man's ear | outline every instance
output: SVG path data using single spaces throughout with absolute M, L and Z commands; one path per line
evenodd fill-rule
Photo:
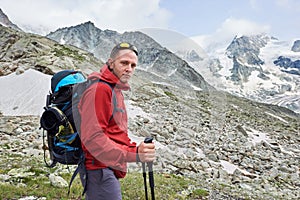
M 106 63 L 107 67 L 108 65 L 109 70 L 112 70 L 111 65 L 112 67 L 113 59 L 109 58 L 107 62 Z

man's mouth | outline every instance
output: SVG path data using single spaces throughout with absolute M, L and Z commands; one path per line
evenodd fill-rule
M 131 76 L 129 75 L 123 75 L 124 78 L 131 78 Z

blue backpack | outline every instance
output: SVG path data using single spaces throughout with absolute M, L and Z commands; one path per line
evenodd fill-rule
M 86 79 L 82 72 L 73 70 L 63 70 L 53 75 L 51 79 L 51 91 L 47 96 L 45 110 L 40 119 L 40 125 L 43 130 L 43 139 L 44 159 L 45 165 L 52 168 L 58 163 L 68 165 L 78 165 L 71 178 L 69 185 L 68 195 L 70 192 L 70 188 L 74 179 L 80 170 L 86 172 L 84 164 L 84 155 L 82 149 L 80 137 L 80 132 L 81 120 L 78 108 L 78 104 L 85 90 L 94 83 L 101 82 L 109 85 L 112 90 L 113 112 L 109 120 L 113 119 L 113 114 L 118 110 L 116 96 L 112 85 L 102 80 L 92 80 Z M 46 153 L 47 149 L 50 154 L 50 163 L 47 162 Z M 46 145 L 44 131 L 48 132 L 46 136 L 48 145 Z M 82 196 L 85 192 L 86 188 L 86 183 L 85 182 Z
M 82 72 L 73 70 L 63 70 L 53 75 L 51 79 L 51 92 L 47 96 L 45 110 L 40 119 L 40 125 L 47 133 L 47 147 L 45 140 L 45 135 L 43 130 L 44 162 L 49 167 L 53 167 L 58 163 L 69 165 L 78 165 L 82 159 L 83 154 L 82 151 L 79 131 L 80 129 L 80 115 L 78 109 L 78 104 L 82 95 L 87 88 L 94 83 L 101 82 L 108 84 L 112 88 L 113 103 L 114 107 L 113 114 L 117 108 L 115 93 L 114 94 L 113 86 L 106 82 L 101 80 L 90 80 L 86 79 Z M 47 161 L 46 151 L 49 150 L 51 163 Z
M 82 154 L 80 138 L 76 128 L 72 111 L 72 107 L 73 89 L 75 85 L 80 84 L 83 86 L 87 82 L 85 76 L 81 72 L 72 70 L 66 70 L 55 73 L 51 79 L 51 92 L 47 96 L 46 105 L 44 108 L 45 110 L 42 115 L 40 119 L 40 123 L 41 127 L 47 132 L 47 137 L 48 147 L 46 147 L 45 140 L 45 136 L 43 133 L 44 153 L 44 158 L 45 164 L 49 167 L 54 167 L 58 163 L 72 165 L 78 163 Z M 46 162 L 46 150 L 49 150 L 51 163 Z

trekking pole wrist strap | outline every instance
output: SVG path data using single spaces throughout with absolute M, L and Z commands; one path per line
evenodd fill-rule
M 139 164 L 137 163 L 141 162 L 138 151 L 138 146 L 136 149 L 136 163 Z

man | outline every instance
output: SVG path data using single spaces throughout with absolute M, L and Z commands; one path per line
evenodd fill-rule
M 138 53 L 136 47 L 128 43 L 119 43 L 111 51 L 110 57 L 105 65 L 101 68 L 100 73 L 94 71 L 87 79 L 104 80 L 91 85 L 84 94 L 79 104 L 79 109 L 81 116 L 81 137 L 82 145 L 85 157 L 85 163 L 86 173 L 81 172 L 81 180 L 86 189 L 86 200 L 97 200 L 104 199 L 115 200 L 122 199 L 119 178 L 124 178 L 127 170 L 127 162 L 152 162 L 155 158 L 155 147 L 154 143 L 146 143 L 142 142 L 138 146 L 130 140 L 128 136 L 127 117 L 122 90 L 130 90 L 128 82 L 132 76 L 137 65 L 138 59 Z

